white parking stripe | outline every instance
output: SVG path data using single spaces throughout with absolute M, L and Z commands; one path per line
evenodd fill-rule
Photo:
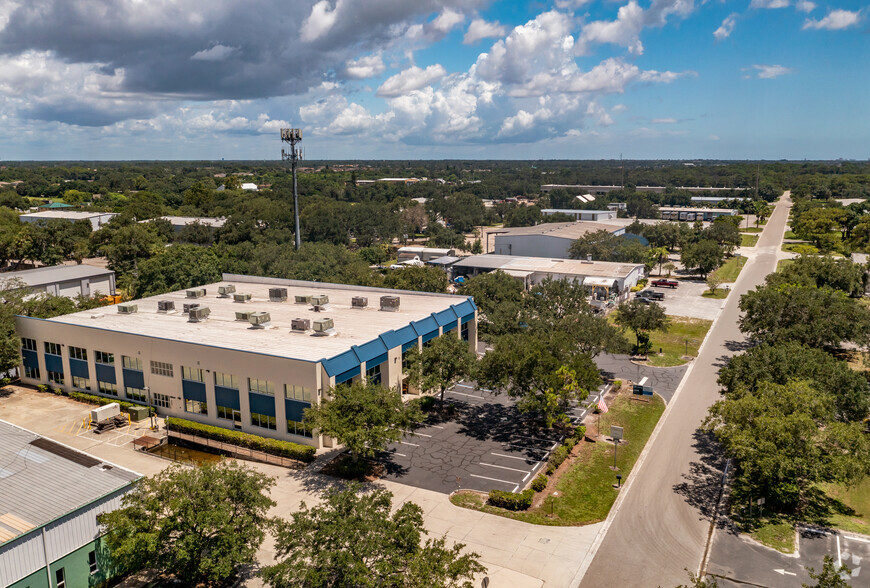
M 836 536 L 837 554 L 837 562 L 838 570 L 842 565 L 841 555 L 840 544 L 840 540 L 839 535 Z
M 509 455 L 491 452 L 491 455 L 508 458 L 525 461 L 529 461 L 528 458 L 524 457 L 513 456 Z
M 417 444 L 409 443 L 404 441 L 400 441 L 401 444 L 417 447 L 419 447 L 419 445 Z
M 473 474 L 470 474 L 471 477 L 479 478 L 497 482 L 504 483 L 510 485 L 515 485 L 515 482 L 502 480 Z
M 446 427 L 434 425 L 429 425 L 429 427 L 433 428 L 442 429 L 442 430 Z
M 508 447 L 514 447 L 527 450 L 527 451 L 531 451 L 539 453 L 543 453 L 546 457 L 550 452 L 549 450 L 529 447 L 521 446 L 514 444 L 507 444 Z
M 525 482 L 531 474 L 533 472 L 530 472 L 526 474 L 526 475 L 522 480 L 522 482 Z
M 480 399 L 485 399 L 485 397 L 469 394 L 453 391 L 447 391 L 447 393 L 465 396 Z
M 491 464 L 480 462 L 479 465 L 491 467 L 494 467 L 502 469 L 514 471 L 522 473 L 527 473 L 530 471 L 528 470 L 524 470 Z
M 460 387 L 465 388 L 474 389 L 474 386 L 468 384 L 460 383 L 453 386 L 456 388 Z
M 863 542 L 866 543 L 870 543 L 870 539 L 869 539 L 842 534 L 845 539 Z
M 395 455 L 403 457 L 407 457 L 407 455 L 396 452 L 393 452 L 392 455 Z
M 410 431 L 402 431 L 406 434 L 408 434 L 414 436 L 418 436 L 430 438 L 433 436 L 431 435 L 426 434 Z

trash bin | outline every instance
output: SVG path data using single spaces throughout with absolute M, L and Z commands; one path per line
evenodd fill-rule
M 127 412 L 129 413 L 131 421 L 138 422 L 147 419 L 149 415 L 149 408 L 145 406 L 135 406 L 127 408 Z

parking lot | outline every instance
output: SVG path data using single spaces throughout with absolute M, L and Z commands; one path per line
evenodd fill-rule
M 551 453 L 558 445 L 560 439 L 552 438 L 552 431 L 540 430 L 520 413 L 506 394 L 498 395 L 467 383 L 462 383 L 445 393 L 445 401 L 455 407 L 456 413 L 451 419 L 430 420 L 398 443 L 392 445 L 380 458 L 386 467 L 386 477 L 406 485 L 447 493 L 460 489 L 518 491 L 543 469 Z
M 650 286 L 644 289 L 663 293 L 665 297 L 660 303 L 664 306 L 668 315 L 714 320 L 718 315 L 725 301 L 701 297 L 701 295 L 708 287 L 705 282 L 698 280 L 679 280 L 678 288 L 656 287 Z

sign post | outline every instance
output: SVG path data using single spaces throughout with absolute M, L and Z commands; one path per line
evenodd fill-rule
M 619 426 L 611 426 L 611 437 L 614 443 L 614 470 L 618 469 L 616 463 L 617 465 L 617 450 L 619 442 L 623 437 L 624 431 L 623 427 Z

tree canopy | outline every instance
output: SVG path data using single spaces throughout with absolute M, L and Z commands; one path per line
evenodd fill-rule
M 637 299 L 621 303 L 617 308 L 615 323 L 620 326 L 630 329 L 635 333 L 638 351 L 645 352 L 649 346 L 649 332 L 656 330 L 666 332 L 670 323 L 661 304 L 654 302 L 647 304 Z
M 477 355 L 469 349 L 469 343 L 455 336 L 455 332 L 444 334 L 432 340 L 420 351 L 416 349 L 409 350 L 404 359 L 411 385 L 417 387 L 425 393 L 437 392 L 443 406 L 445 390 L 463 378 L 471 376 L 476 372 Z

